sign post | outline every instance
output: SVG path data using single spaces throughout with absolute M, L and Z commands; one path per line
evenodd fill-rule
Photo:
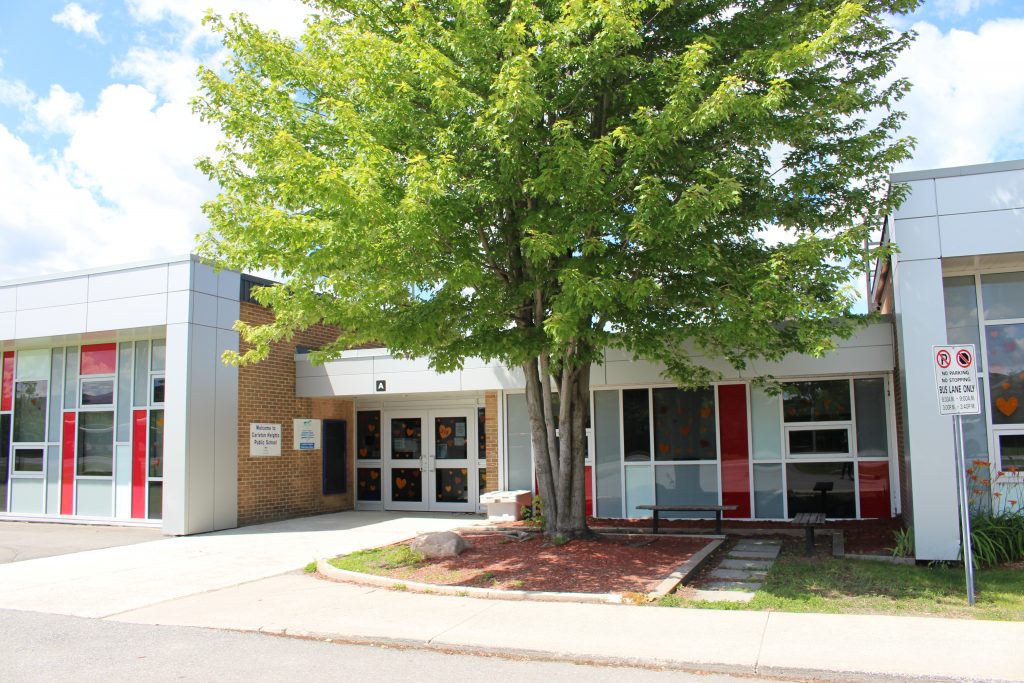
M 972 606 L 975 602 L 973 559 L 970 530 L 969 503 L 965 459 L 962 414 L 980 414 L 980 408 L 974 344 L 949 346 L 932 346 L 937 397 L 941 415 L 954 415 L 955 464 L 957 476 L 957 494 L 961 529 L 962 551 L 965 567 L 968 602 Z

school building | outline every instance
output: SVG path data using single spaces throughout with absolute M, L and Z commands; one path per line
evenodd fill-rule
M 191 534 L 292 517 L 351 509 L 478 512 L 484 491 L 533 489 L 533 468 L 522 376 L 516 368 L 469 359 L 461 371 L 439 375 L 423 361 L 392 358 L 383 348 L 352 349 L 320 367 L 310 364 L 307 353 L 335 338 L 334 329 L 315 326 L 278 345 L 262 363 L 237 369 L 220 361 L 224 350 L 240 350 L 233 322 L 266 323 L 274 314 L 251 299 L 252 286 L 269 283 L 248 275 L 220 270 L 190 257 L 0 283 L 0 518 L 156 525 L 168 534 Z M 1024 161 L 896 174 L 891 182 L 910 185 L 910 197 L 884 226 L 882 239 L 896 244 L 898 253 L 877 265 L 871 284 L 871 304 L 885 315 L 821 358 L 792 355 L 777 363 L 751 362 L 742 373 L 716 359 L 698 359 L 721 372 L 721 380 L 702 389 L 682 390 L 663 378 L 660 366 L 610 350 L 591 370 L 591 424 L 586 465 L 588 514 L 613 518 L 645 516 L 636 506 L 648 504 L 735 504 L 734 519 L 785 520 L 800 512 L 824 512 L 832 520 L 904 516 L 914 529 L 919 559 L 955 559 L 959 543 L 951 418 L 938 413 L 931 346 L 948 343 L 976 344 L 983 415 L 964 419 L 968 461 L 975 461 L 974 503 L 1004 507 L 1024 465 Z M 767 374 L 782 382 L 782 394 L 767 393 L 752 381 Z

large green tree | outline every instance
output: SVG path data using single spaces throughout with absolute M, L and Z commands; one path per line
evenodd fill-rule
M 240 15 L 207 19 L 231 53 L 222 70 L 203 70 L 196 111 L 224 132 L 217 155 L 199 162 L 222 192 L 204 207 L 213 227 L 203 240 L 203 252 L 233 269 L 274 269 L 284 282 L 258 295 L 278 314 L 272 325 L 240 328 L 254 348 L 236 361 L 259 361 L 273 342 L 322 320 L 343 330 L 336 343 L 315 356 L 324 361 L 352 344 L 379 341 L 399 355 L 428 357 L 437 370 L 454 370 L 468 357 L 498 359 L 524 372 L 536 470 L 549 534 L 586 535 L 583 480 L 590 367 L 610 347 L 665 364 L 667 374 L 683 385 L 707 383 L 714 375 L 692 359 L 699 355 L 723 358 L 740 368 L 751 358 L 778 359 L 788 352 L 820 353 L 852 329 L 850 278 L 874 254 L 864 246 L 870 225 L 893 208 L 886 187 L 888 170 L 909 155 L 909 141 L 895 137 L 902 114 L 892 109 L 908 86 L 887 76 L 910 37 L 891 31 L 884 15 L 912 10 L 917 0 L 324 0 L 313 2 L 305 33 L 297 41 L 261 30 Z M 767 240 L 768 230 L 785 231 L 786 240 Z

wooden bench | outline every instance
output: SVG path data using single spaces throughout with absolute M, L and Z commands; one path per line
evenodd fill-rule
M 637 510 L 651 510 L 653 513 L 652 530 L 652 534 L 657 534 L 659 527 L 659 514 L 662 512 L 715 512 L 715 534 L 722 534 L 722 515 L 723 511 L 731 511 L 738 508 L 734 505 L 638 505 Z
M 792 521 L 794 525 L 805 527 L 805 556 L 813 556 L 815 544 L 814 533 L 816 527 L 826 524 L 826 517 L 825 513 L 817 512 L 812 513 L 804 512 L 795 515 Z

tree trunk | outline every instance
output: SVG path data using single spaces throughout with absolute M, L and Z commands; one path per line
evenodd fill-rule
M 526 381 L 526 397 L 537 480 L 542 501 L 545 535 L 572 538 L 590 537 L 592 533 L 586 525 L 585 494 L 585 460 L 587 449 L 586 429 L 589 412 L 589 366 L 585 368 L 573 367 L 571 355 L 566 355 L 559 373 L 558 406 L 557 414 L 554 408 L 554 395 L 550 388 L 552 379 L 546 358 L 535 358 L 523 364 Z M 558 433 L 555 437 L 556 413 Z

